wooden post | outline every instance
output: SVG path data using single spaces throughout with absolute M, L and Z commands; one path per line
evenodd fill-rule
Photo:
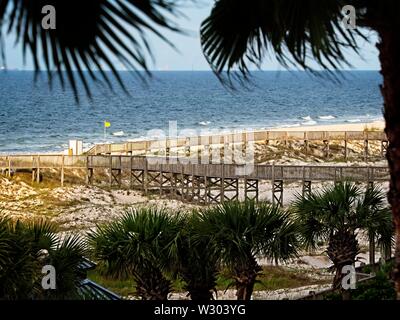
M 347 130 L 345 133 L 344 144 L 345 142 L 345 155 L 344 153 L 345 160 L 347 160 L 348 154 L 347 139 Z
M 308 145 L 308 134 L 306 130 L 304 133 L 304 144 L 305 154 L 308 155 L 309 146 Z
M 325 141 L 324 139 L 324 145 L 325 157 L 328 159 L 330 155 L 330 141 L 326 139 Z
M 327 157 L 329 160 L 330 154 L 330 137 L 329 132 L 325 132 L 325 134 L 327 141 Z
M 160 178 L 159 182 L 159 186 L 160 190 L 159 189 L 160 196 L 162 195 L 163 183 L 163 165 L 164 164 L 160 163 L 160 171 L 159 180 Z
M 223 203 L 224 203 L 224 199 L 225 197 L 224 193 L 225 181 L 225 166 L 223 163 L 221 166 L 221 178 L 220 195 L 220 202 Z
M 62 159 L 61 170 L 61 187 L 65 186 L 64 185 L 64 155 L 62 155 Z
M 93 183 L 92 178 L 93 180 L 93 176 L 94 170 L 93 166 L 94 165 L 90 166 L 90 160 L 88 159 L 93 159 L 89 157 L 91 156 L 87 156 L 86 159 L 86 184 L 91 185 Z
M 32 156 L 32 182 L 33 182 L 35 181 L 36 169 L 35 170 L 34 156 Z
M 239 180 L 237 177 L 236 181 L 235 190 L 235 195 L 236 195 L 235 197 L 238 202 L 239 200 Z
M 192 164 L 191 167 L 191 193 L 192 193 L 190 198 L 192 202 L 195 198 L 195 188 L 194 183 L 195 179 L 194 172 L 194 164 Z
M 205 202 L 207 205 L 208 201 L 208 181 L 207 176 L 208 170 L 208 166 L 206 166 L 205 169 L 204 181 L 205 195 Z
M 247 144 L 247 132 L 245 131 L 243 132 L 242 133 L 242 156 L 246 156 Z
M 148 193 L 148 162 L 147 157 L 144 157 L 144 163 L 143 180 L 143 187 L 145 195 L 149 194 Z
M 388 141 L 386 140 L 381 140 L 381 156 L 382 158 L 385 157 L 387 149 L 388 143 Z
M 181 200 L 183 201 L 185 199 L 184 192 L 185 183 L 184 179 L 184 175 L 183 170 L 184 172 L 183 165 L 181 165 L 181 170 L 180 174 L 181 178 Z
M 272 189 L 273 195 L 273 203 L 277 202 L 277 205 L 281 207 L 283 207 L 283 180 L 275 180 L 273 184 L 273 191 Z M 275 195 L 278 194 L 278 196 Z
M 275 173 L 275 166 L 273 161 L 271 168 L 271 183 L 272 199 L 272 204 L 275 205 L 274 189 Z
M 8 161 L 8 177 L 11 177 L 11 160 L 9 156 L 7 157 Z
M 201 158 L 202 154 L 200 146 L 198 146 L 197 149 L 197 163 L 200 164 L 201 162 Z
M 113 174 L 112 169 L 112 155 L 109 155 L 109 172 L 110 170 L 109 179 L 109 184 L 111 188 L 112 185 Z
M 130 189 L 133 189 L 133 158 L 131 154 L 130 159 Z
M 120 189 L 122 185 L 122 157 L 123 156 L 119 155 L 119 162 L 118 177 L 118 185 Z
M 310 195 L 312 190 L 311 191 L 311 186 L 312 182 L 309 179 L 311 178 L 306 178 L 305 171 L 305 166 L 303 166 L 302 169 L 303 173 L 302 182 L 302 194 L 303 198 Z
M 312 191 L 312 182 L 308 180 L 303 180 L 302 192 L 302 196 L 305 197 L 310 195 Z
M 36 175 L 36 179 L 37 183 L 40 183 L 40 156 L 38 156 L 37 159 L 37 166 Z

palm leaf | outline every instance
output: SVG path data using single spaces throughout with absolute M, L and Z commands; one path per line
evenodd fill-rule
M 251 63 L 260 68 L 263 59 L 269 54 L 273 54 L 284 67 L 295 66 L 312 71 L 310 61 L 314 61 L 324 69 L 337 69 L 348 64 L 343 53 L 347 48 L 359 52 L 355 36 L 364 36 L 357 30 L 346 29 L 342 23 L 343 15 L 341 11 L 343 6 L 353 2 L 332 0 L 321 1 L 309 0 L 302 1 L 290 0 L 257 0 L 247 1 L 217 0 L 209 16 L 203 22 L 201 28 L 201 41 L 204 54 L 214 71 L 220 76 L 227 70 L 229 77 L 232 70 L 238 69 L 242 75 L 247 76 Z
M 163 29 L 178 32 L 178 28 L 167 18 L 177 14 L 175 2 L 167 0 L 88 0 L 84 1 L 72 0 L 68 1 L 60 0 L 2 0 L 0 4 L 0 30 L 5 28 L 8 34 L 14 34 L 16 43 L 22 44 L 24 59 L 29 52 L 33 58 L 34 65 L 37 75 L 44 66 L 51 84 L 54 70 L 64 87 L 65 76 L 78 100 L 78 89 L 77 78 L 81 81 L 88 96 L 92 96 L 88 79 L 99 81 L 98 77 L 91 70 L 97 68 L 106 84 L 111 87 L 109 75 L 102 70 L 109 69 L 121 87 L 125 90 L 124 84 L 117 70 L 116 63 L 120 63 L 128 70 L 135 71 L 144 70 L 148 73 L 147 55 L 152 55 L 146 34 L 152 33 L 172 46 L 168 39 L 161 33 Z M 56 30 L 44 30 L 41 25 L 43 16 L 41 10 L 46 5 L 53 5 L 56 10 Z M 0 41 L 0 49 L 4 54 L 4 43 Z M 136 75 L 144 79 L 141 73 L 137 71 Z

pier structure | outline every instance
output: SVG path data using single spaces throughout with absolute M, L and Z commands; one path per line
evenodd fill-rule
M 55 155 L 9 155 L 0 157 L 0 170 L 9 177 L 20 172 L 31 172 L 33 181 L 40 183 L 47 173 L 59 178 L 60 185 L 64 186 L 65 182 L 79 176 L 83 180 L 73 183 L 83 183 L 89 185 L 104 185 L 112 187 L 141 190 L 146 194 L 155 192 L 167 197 L 198 204 L 210 204 L 239 199 L 239 192 L 243 192 L 244 199 L 260 200 L 260 184 L 266 182 L 271 184 L 271 202 L 283 206 L 284 189 L 285 183 L 298 182 L 302 184 L 303 195 L 310 193 L 314 182 L 334 182 L 347 180 L 364 183 L 368 185 L 387 182 L 389 178 L 389 171 L 387 166 L 293 165 L 260 165 L 213 163 L 190 163 L 187 158 L 123 155 L 87 155 L 77 156 Z
M 362 148 L 363 160 L 368 161 L 371 157 L 371 142 L 379 143 L 380 155 L 381 159 L 385 156 L 388 145 L 387 137 L 383 131 L 288 131 L 260 130 L 258 131 L 243 131 L 226 134 L 202 136 L 180 137 L 166 139 L 135 141 L 121 143 L 99 144 L 95 145 L 87 151 L 87 155 L 107 155 L 112 154 L 135 155 L 149 155 L 157 153 L 161 153 L 168 156 L 175 152 L 180 152 L 187 156 L 191 156 L 196 153 L 200 156 L 205 153 L 212 155 L 220 154 L 223 155 L 226 151 L 239 147 L 245 152 L 248 147 L 255 143 L 263 143 L 267 144 L 280 143 L 287 146 L 291 141 L 301 142 L 303 150 L 306 155 L 309 152 L 311 144 L 320 143 L 325 158 L 329 159 L 332 153 L 332 144 L 343 146 L 343 159 L 347 159 L 349 155 L 349 148 L 348 146 L 350 142 L 358 142 L 362 143 Z

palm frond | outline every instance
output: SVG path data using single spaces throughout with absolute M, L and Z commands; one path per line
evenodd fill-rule
M 314 192 L 304 197 L 298 195 L 296 200 L 293 205 L 292 209 L 300 226 L 303 241 L 306 247 L 315 248 L 319 241 L 326 242 L 334 233 L 348 231 L 354 234 L 358 228 L 367 232 L 370 238 L 377 239 L 381 246 L 390 247 L 392 242 L 394 229 L 391 215 L 386 203 L 384 194 L 378 186 L 369 187 L 364 191 L 354 183 L 344 181 L 336 183 L 335 185 L 326 187 L 320 192 Z
M 343 6 L 350 3 L 346 1 L 329 0 L 323 1 L 308 0 L 304 1 L 288 0 L 254 0 L 250 1 L 230 0 L 217 0 L 209 16 L 203 22 L 201 26 L 201 41 L 204 54 L 213 70 L 221 77 L 226 70 L 231 76 L 231 71 L 237 68 L 242 75 L 247 76 L 251 64 L 260 67 L 263 60 L 268 54 L 274 55 L 280 64 L 286 67 L 295 66 L 312 71 L 310 61 L 314 61 L 324 69 L 338 69 L 348 64 L 344 54 L 344 50 L 351 49 L 358 52 L 356 36 L 364 36 L 357 30 L 346 29 L 342 23 L 343 15 L 341 11 Z
M 203 231 L 209 235 L 211 243 L 217 247 L 213 250 L 220 252 L 223 262 L 228 265 L 233 266 L 239 263 L 247 264 L 250 259 L 258 256 L 276 259 L 286 259 L 295 255 L 297 247 L 297 236 L 296 229 L 290 220 L 289 215 L 277 207 L 270 204 L 261 203 L 257 204 L 251 201 L 244 202 L 227 202 L 214 208 L 212 208 L 201 213 L 201 219 L 203 226 Z
M 178 248 L 172 248 L 179 243 L 179 234 L 182 226 L 180 214 L 172 214 L 164 209 L 152 208 L 135 208 L 126 212 L 120 219 L 102 226 L 98 226 L 97 230 L 88 234 L 88 242 L 92 249 L 95 257 L 99 260 L 105 262 L 109 274 L 118 277 L 124 277 L 133 276 L 136 281 L 137 293 L 145 299 L 152 298 L 158 294 L 164 296 L 171 290 L 170 280 L 166 278 L 167 273 L 175 271 Z
M 109 69 L 121 87 L 125 90 L 124 84 L 117 70 L 119 64 L 131 71 L 143 70 L 148 74 L 148 67 L 147 56 L 151 54 L 150 46 L 147 39 L 147 34 L 151 33 L 173 46 L 169 40 L 163 35 L 161 30 L 179 31 L 169 18 L 178 14 L 175 2 L 168 0 L 116 0 L 88 0 L 84 1 L 72 0 L 1 0 L 0 5 L 0 30 L 6 29 L 7 33 L 15 36 L 15 42 L 22 45 L 24 60 L 28 52 L 32 57 L 37 74 L 43 67 L 46 71 L 51 84 L 55 71 L 63 87 L 67 80 L 78 100 L 78 88 L 77 79 L 80 80 L 88 96 L 92 96 L 88 79 L 99 81 L 98 76 L 91 70 L 98 69 L 103 80 L 111 87 L 111 82 L 108 75 L 104 70 Z M 56 10 L 56 29 L 47 30 L 42 28 L 42 8 L 46 5 L 52 5 Z M 4 52 L 4 43 L 0 41 L 1 51 Z M 143 75 L 139 72 L 135 74 L 144 80 Z

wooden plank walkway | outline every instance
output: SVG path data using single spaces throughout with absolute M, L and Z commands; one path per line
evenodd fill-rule
M 112 186 L 125 187 L 142 190 L 146 194 L 151 190 L 156 190 L 161 195 L 166 195 L 186 201 L 202 204 L 219 203 L 229 200 L 235 200 L 239 198 L 239 185 L 243 185 L 245 199 L 259 200 L 259 189 L 260 181 L 270 181 L 272 188 L 272 198 L 274 203 L 283 205 L 284 182 L 301 182 L 303 194 L 311 192 L 312 182 L 349 180 L 371 184 L 389 181 L 389 172 L 387 167 L 367 166 L 297 165 L 257 165 L 251 166 L 243 164 L 188 163 L 188 158 L 142 157 L 144 156 L 108 155 L 69 156 L 57 155 L 13 155 L 11 156 L 0 156 L 0 169 L 8 176 L 22 170 L 28 170 L 32 172 L 32 180 L 40 182 L 42 173 L 46 170 L 59 170 L 61 184 L 63 187 L 66 173 L 78 169 L 84 170 L 86 184 L 95 184 L 97 180 Z
M 362 141 L 364 145 L 364 157 L 368 158 L 369 143 L 373 141 L 380 142 L 381 148 L 381 157 L 385 155 L 388 143 L 386 135 L 383 131 L 268 131 L 262 130 L 260 131 L 244 131 L 221 135 L 212 135 L 185 137 L 179 137 L 172 139 L 148 140 L 137 141 L 121 143 L 103 144 L 97 144 L 87 151 L 87 155 L 112 154 L 124 154 L 128 155 L 137 154 L 151 154 L 152 152 L 163 151 L 168 156 L 170 152 L 180 149 L 184 150 L 186 155 L 190 154 L 191 149 L 209 150 L 211 148 L 220 148 L 240 144 L 245 149 L 248 144 L 255 143 L 269 143 L 278 141 L 286 144 L 290 141 L 299 141 L 303 143 L 306 152 L 310 143 L 319 141 L 323 142 L 325 155 L 329 157 L 330 144 L 334 141 L 343 145 L 345 150 L 344 155 L 346 159 L 348 152 L 348 143 L 356 141 Z

